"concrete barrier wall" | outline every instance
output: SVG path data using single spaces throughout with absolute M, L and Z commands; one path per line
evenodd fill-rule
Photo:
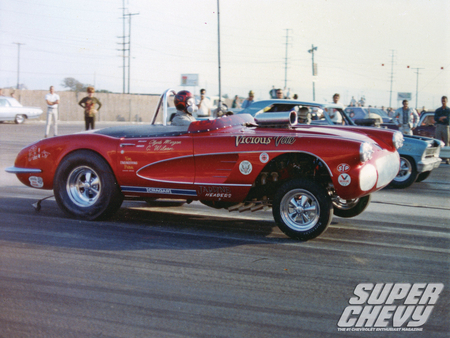
M 161 94 L 147 95 L 100 93 L 95 93 L 95 97 L 100 100 L 102 106 L 97 116 L 97 121 L 112 121 L 135 122 L 151 122 Z M 88 95 L 84 92 L 78 93 L 70 91 L 63 91 L 61 92 L 55 92 L 60 96 L 59 115 L 59 121 L 84 121 L 84 109 L 77 104 L 81 99 Z M 13 92 L 15 98 L 24 106 L 40 107 L 45 112 L 41 115 L 40 120 L 46 120 L 47 105 L 45 101 L 45 95 L 50 91 L 46 90 L 19 90 L 3 89 L 3 96 L 10 96 Z M 231 107 L 231 100 L 228 100 L 224 103 Z M 162 114 L 159 114 L 158 122 L 162 122 Z M 173 107 L 173 99 L 171 99 L 168 104 Z

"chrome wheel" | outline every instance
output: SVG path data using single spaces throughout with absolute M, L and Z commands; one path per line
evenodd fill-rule
M 401 157 L 400 162 L 400 168 L 398 173 L 394 180 L 398 182 L 403 182 L 409 179 L 412 173 L 412 167 L 411 163 L 407 160 L 405 158 Z
M 83 207 L 89 207 L 95 204 L 99 197 L 101 193 L 101 185 L 100 181 L 99 176 L 92 168 L 85 166 L 75 168 L 70 174 L 69 174 L 66 187 L 68 196 L 72 202 L 78 206 Z
M 314 195 L 307 191 L 302 189 L 293 189 L 283 197 L 280 204 L 280 210 L 281 218 L 288 227 L 296 231 L 306 231 L 314 227 L 318 223 L 320 212 L 320 206 L 318 201 Z
M 24 123 L 25 119 L 25 116 L 23 115 L 18 114 L 20 115 L 16 115 L 15 119 L 15 123 L 17 124 L 21 124 Z

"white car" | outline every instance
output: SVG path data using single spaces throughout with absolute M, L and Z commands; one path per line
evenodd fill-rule
M 41 108 L 37 107 L 25 107 L 20 104 L 15 98 L 10 97 L 0 96 L 0 123 L 4 121 L 13 121 L 17 124 L 24 123 L 26 119 L 38 119 L 43 112 Z

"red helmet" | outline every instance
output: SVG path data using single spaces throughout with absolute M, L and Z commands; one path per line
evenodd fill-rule
M 187 112 L 187 110 L 188 106 L 193 105 L 194 96 L 193 96 L 191 92 L 184 90 L 182 90 L 177 93 L 174 99 L 174 103 L 177 110 Z M 191 103 L 187 101 L 191 99 Z

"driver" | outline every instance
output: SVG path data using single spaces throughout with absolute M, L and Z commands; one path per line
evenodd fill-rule
M 185 126 L 189 125 L 193 121 L 197 120 L 191 115 L 198 110 L 197 106 L 195 104 L 194 98 L 191 92 L 183 90 L 177 93 L 175 97 L 174 102 L 177 111 L 172 121 L 172 125 L 181 126 Z

